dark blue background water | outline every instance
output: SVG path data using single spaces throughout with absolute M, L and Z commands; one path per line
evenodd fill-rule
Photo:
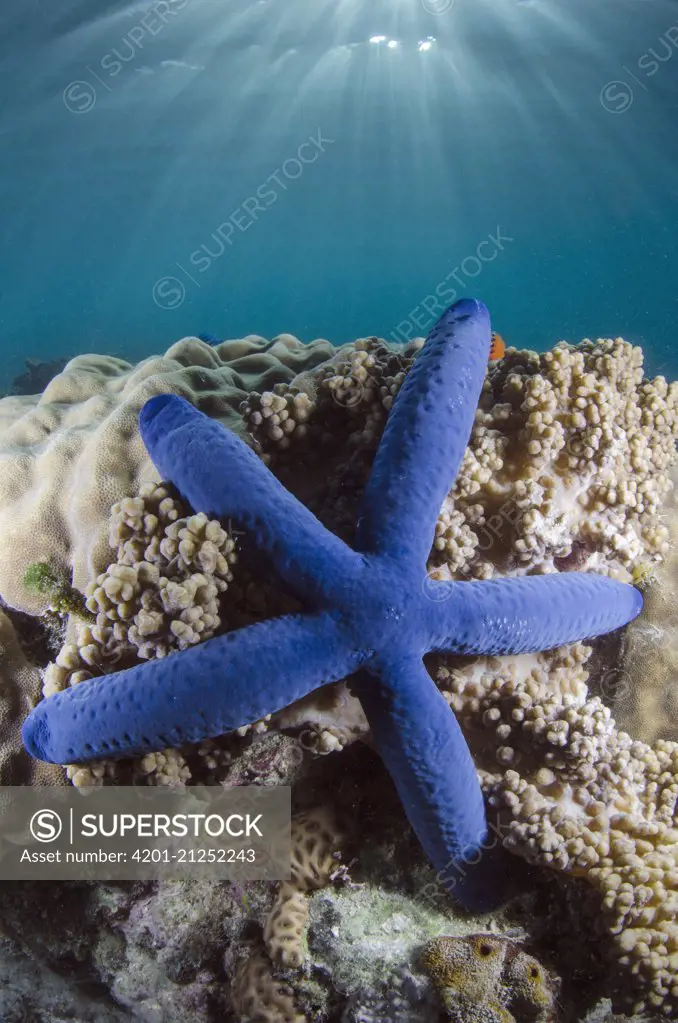
M 84 0 L 28 3 L 0 12 L 0 204 L 3 210 L 0 237 L 0 387 L 20 371 L 23 359 L 102 351 L 137 360 L 192 332 L 209 331 L 224 336 L 291 332 L 306 340 L 321 336 L 338 343 L 366 334 L 425 333 L 432 316 L 420 307 L 428 294 L 473 293 L 490 304 L 495 326 L 512 345 L 545 348 L 557 340 L 621 334 L 646 346 L 650 371 L 678 375 L 678 172 L 678 3 L 667 0 L 457 0 L 442 14 L 429 13 L 450 0 L 183 0 L 138 4 Z M 296 178 L 299 147 L 319 130 L 327 141 Z M 241 204 L 269 188 L 268 206 L 249 216 Z M 488 261 L 477 260 L 478 245 L 498 230 L 512 241 L 481 249 Z M 227 245 L 213 235 L 229 218 L 233 232 Z M 399 45 L 367 41 L 381 33 Z M 427 51 L 418 46 L 428 35 L 436 38 Z

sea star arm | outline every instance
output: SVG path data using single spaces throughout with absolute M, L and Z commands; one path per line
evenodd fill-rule
M 639 614 L 642 608 L 642 596 L 634 587 L 597 574 L 574 572 L 484 581 L 436 583 L 427 587 L 427 592 L 432 598 L 425 611 L 431 648 L 458 653 L 503 655 L 541 651 L 610 632 L 625 625 Z
M 129 756 L 194 742 L 246 725 L 297 700 L 324 683 L 340 679 L 360 667 L 362 656 L 348 647 L 329 614 L 291 616 L 269 620 L 215 638 L 164 659 L 154 660 L 124 671 L 78 684 L 42 701 L 27 717 L 22 730 L 24 745 L 35 758 L 57 763 L 71 763 L 105 757 Z
M 230 518 L 245 528 L 257 549 L 266 553 L 280 577 L 291 590 L 315 605 L 331 601 L 335 585 L 343 583 L 350 571 L 360 572 L 363 560 L 318 521 L 316 517 L 281 484 L 249 447 L 234 434 L 176 395 L 159 395 L 145 403 L 139 417 L 141 434 L 150 455 L 161 476 L 173 483 L 194 509 L 222 519 Z
M 489 838 L 482 794 L 471 755 L 456 718 L 427 672 L 420 658 L 405 652 L 379 667 L 378 678 L 363 670 L 350 684 L 351 690 L 359 697 L 371 728 L 373 742 L 393 780 L 409 820 L 429 858 L 446 885 L 467 908 L 479 910 L 489 909 L 500 900 L 503 877 L 487 873 L 488 852 L 494 844 Z
M 486 370 L 491 334 L 489 313 L 482 303 L 470 299 L 458 302 L 438 320 L 405 380 L 389 415 L 364 495 L 356 536 L 356 549 L 364 552 L 397 556 L 403 565 L 423 565 L 431 549 L 440 508 L 456 477 L 469 439 Z

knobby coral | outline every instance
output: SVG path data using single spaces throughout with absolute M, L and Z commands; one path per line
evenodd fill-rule
M 430 566 L 435 578 L 491 578 L 498 575 L 572 568 L 591 569 L 628 581 L 639 578 L 669 550 L 667 525 L 658 518 L 658 509 L 671 488 L 668 470 L 674 461 L 678 422 L 678 383 L 643 378 L 642 350 L 620 339 L 585 340 L 575 347 L 562 343 L 545 353 L 511 350 L 488 370 L 474 425 L 455 485 L 444 502 L 438 519 Z M 252 393 L 242 407 L 252 435 L 270 465 L 288 466 L 290 451 L 305 467 L 320 459 L 328 476 L 328 460 L 338 448 L 341 452 L 337 476 L 346 491 L 346 469 L 364 480 L 387 414 L 420 346 L 416 342 L 397 354 L 375 338 L 336 354 L 330 363 L 268 391 Z M 336 503 L 336 487 L 329 486 L 327 504 Z
M 666 504 L 678 435 L 678 384 L 643 377 L 642 351 L 619 338 L 583 342 L 575 347 L 561 343 L 545 354 L 510 349 L 502 360 L 489 367 L 475 422 L 457 480 L 441 508 L 428 566 L 432 579 L 491 578 L 497 575 L 548 573 L 575 568 L 592 570 L 644 585 L 671 550 L 669 531 L 676 512 Z M 421 343 L 416 341 L 398 353 L 376 339 L 355 342 L 355 350 L 338 352 L 330 363 L 271 390 L 252 393 L 242 407 L 254 442 L 268 463 L 307 499 L 320 519 L 351 541 L 357 502 L 388 412 Z M 644 615 L 630 628 L 628 683 L 620 688 L 622 720 L 638 729 L 659 702 L 667 708 L 653 728 L 670 729 L 672 638 L 676 630 L 674 574 L 664 571 L 649 595 L 650 615 L 657 604 L 658 621 L 654 626 Z M 367 726 L 357 701 L 340 685 L 333 703 L 312 696 L 259 726 L 271 728 L 305 724 L 318 729 L 318 751 L 330 751 L 365 733 Z M 296 420 L 298 429 L 287 429 L 284 439 L 274 429 L 277 417 Z M 315 481 L 310 490 L 298 484 L 296 466 Z M 657 678 L 647 700 L 645 682 Z M 629 686 L 638 691 L 632 701 Z
M 561 651 L 558 669 L 541 656 L 458 667 L 441 664 L 436 673 L 441 688 L 461 721 L 474 753 L 488 801 L 500 812 L 496 834 L 506 848 L 534 863 L 590 884 L 599 895 L 599 926 L 619 1002 L 635 1012 L 660 1012 L 672 1018 L 678 1010 L 678 829 L 675 825 L 678 794 L 678 744 L 661 740 L 652 747 L 617 729 L 608 707 L 587 692 L 585 663 L 591 650 L 580 645 Z
M 232 579 L 232 567 L 236 559 L 234 539 L 217 520 L 209 520 L 205 514 L 190 515 L 172 487 L 146 483 L 134 499 L 128 498 L 113 506 L 110 520 L 109 543 L 116 553 L 116 560 L 85 589 L 86 604 L 95 624 L 76 624 L 74 640 L 66 644 L 44 673 L 43 694 L 49 695 L 109 672 L 121 664 L 132 664 L 141 659 L 160 659 L 177 650 L 183 650 L 213 635 L 221 626 L 220 601 Z M 180 752 L 168 748 L 143 756 L 138 765 L 140 773 L 157 784 L 177 784 L 191 776 Z M 77 785 L 92 785 L 115 773 L 115 762 L 104 760 L 88 766 L 69 766 L 69 774 Z M 209 761 L 219 754 L 207 744 L 199 750 Z
M 573 346 L 562 344 L 542 355 L 512 350 L 488 372 L 476 421 L 457 481 L 441 510 L 428 569 L 438 578 L 490 578 L 497 573 L 550 572 L 571 567 L 592 568 L 619 578 L 649 582 L 649 612 L 632 625 L 623 671 L 603 672 L 624 722 L 649 740 L 671 728 L 670 715 L 656 713 L 659 705 L 670 706 L 674 690 L 671 673 L 676 629 L 674 559 L 669 535 L 676 530 L 675 494 L 668 504 L 678 431 L 678 385 L 642 377 L 642 351 L 621 340 L 600 340 Z M 578 644 L 532 658 L 483 659 L 461 670 L 453 661 L 441 664 L 435 675 L 457 713 L 481 771 L 484 789 L 502 811 L 502 835 L 513 852 L 588 882 L 600 893 L 601 929 L 607 936 L 619 1003 L 672 1016 L 677 1011 L 671 977 L 676 971 L 673 924 L 676 893 L 674 838 L 676 767 L 674 745 L 661 742 L 653 748 L 618 732 L 600 700 L 592 702 L 587 689 L 590 649 Z M 343 478 L 364 479 L 380 427 L 415 353 L 407 350 L 397 355 L 375 340 L 358 343 L 356 356 L 336 355 L 333 372 L 322 370 L 266 394 L 252 394 L 244 408 L 254 439 L 281 474 L 289 471 L 289 452 L 307 468 L 322 459 L 325 484 L 314 491 L 315 506 L 325 521 L 333 521 L 338 497 L 347 501 Z M 367 729 L 353 700 L 341 685 L 333 706 L 311 697 L 271 720 L 268 727 L 303 722 L 318 727 L 325 746 L 344 744 Z M 275 399 L 278 412 L 303 409 L 303 432 L 288 430 L 286 440 L 266 428 L 271 416 L 256 415 Z M 328 382 L 344 399 L 333 401 Z

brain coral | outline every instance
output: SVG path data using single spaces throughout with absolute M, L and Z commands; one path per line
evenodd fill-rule
M 164 356 L 149 358 L 135 366 L 113 357 L 84 355 L 72 359 L 39 396 L 5 397 L 0 403 L 0 595 L 11 606 L 33 613 L 42 613 L 48 601 L 25 590 L 22 581 L 29 564 L 45 561 L 81 590 L 106 567 L 109 559 L 107 532 L 109 511 L 114 503 L 136 493 L 143 482 L 158 481 L 137 429 L 137 414 L 144 401 L 158 393 L 177 393 L 233 429 L 239 426 L 238 408 L 253 386 L 272 387 L 325 360 L 335 351 L 328 342 L 317 340 L 305 346 L 286 334 L 270 342 L 252 336 L 211 346 L 193 337 L 175 343 Z

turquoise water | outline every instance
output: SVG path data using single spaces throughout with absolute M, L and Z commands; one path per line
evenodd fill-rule
M 375 0 L 177 0 L 138 4 L 65 0 L 4 7 L 0 15 L 1 93 L 0 386 L 6 389 L 28 355 L 42 360 L 96 350 L 134 360 L 163 350 L 183 335 L 207 331 L 222 337 L 290 332 L 305 340 L 321 336 L 338 343 L 371 333 L 400 340 L 425 333 L 442 303 L 473 293 L 489 304 L 495 325 L 509 344 L 545 349 L 558 339 L 620 335 L 645 346 L 650 371 L 677 376 L 678 180 L 678 3 L 662 0 Z

